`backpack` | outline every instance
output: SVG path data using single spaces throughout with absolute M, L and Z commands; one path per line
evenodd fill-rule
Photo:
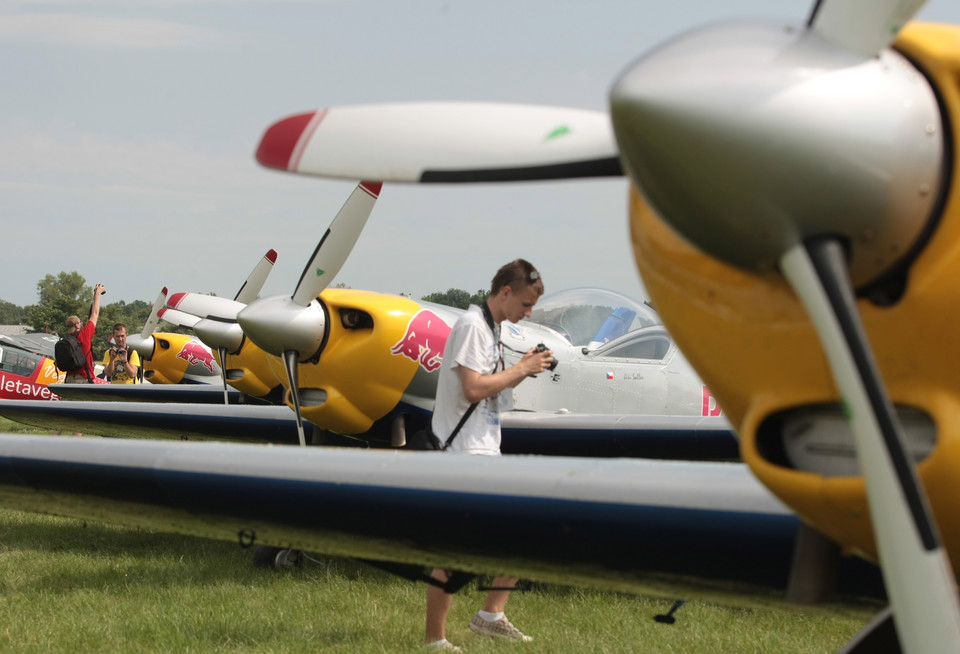
M 87 358 L 79 341 L 76 335 L 66 335 L 59 340 L 55 345 L 54 350 L 56 367 L 62 371 L 69 373 L 81 369 L 86 369 L 87 365 Z

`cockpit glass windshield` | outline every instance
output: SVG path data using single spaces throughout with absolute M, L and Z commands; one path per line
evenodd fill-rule
M 614 291 L 585 288 L 568 290 L 542 296 L 534 308 L 529 320 L 550 328 L 576 346 L 596 347 L 619 338 L 632 331 L 663 324 L 658 314 L 649 307 Z
M 0 345 L 0 371 L 7 372 L 22 376 L 29 376 L 43 357 L 39 355 L 27 352 L 14 348 L 7 348 Z

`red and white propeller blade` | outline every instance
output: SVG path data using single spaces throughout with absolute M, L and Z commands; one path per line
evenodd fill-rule
M 129 334 L 127 338 L 127 345 L 137 351 L 141 359 L 147 360 L 152 357 L 155 344 L 152 335 L 159 323 L 159 313 L 162 309 L 166 300 L 168 291 L 165 286 L 158 295 L 140 334 Z
M 342 207 L 317 246 L 310 260 L 304 270 L 292 296 L 295 303 L 304 306 L 316 298 L 336 276 L 356 244 L 380 193 L 382 186 L 381 182 L 361 182 L 355 189 Z
M 274 249 L 270 249 L 258 263 L 251 272 L 247 279 L 234 298 L 235 301 L 245 304 L 249 303 L 257 298 L 277 259 L 277 253 Z
M 247 304 L 221 297 L 195 293 L 175 293 L 168 298 L 167 307 L 202 318 L 212 318 L 224 320 L 236 320 L 237 315 Z
M 174 325 L 184 327 L 191 328 L 202 319 L 192 314 L 165 307 L 159 310 L 159 318 Z
M 280 170 L 321 176 L 354 179 L 373 179 L 388 182 L 458 182 L 515 181 L 622 175 L 607 112 L 557 107 L 513 104 L 436 102 L 432 103 L 406 103 L 334 107 L 288 117 L 271 125 L 262 137 L 256 156 L 261 165 Z

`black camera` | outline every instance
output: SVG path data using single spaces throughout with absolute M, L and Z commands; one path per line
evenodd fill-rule
M 558 364 L 558 360 L 554 357 L 553 357 L 550 364 L 549 369 L 551 372 L 555 370 Z M 546 351 L 547 347 L 543 343 L 539 343 L 536 347 L 535 352 L 538 353 Z

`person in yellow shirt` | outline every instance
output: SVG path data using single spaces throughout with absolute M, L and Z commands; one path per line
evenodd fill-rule
M 113 335 L 114 345 L 105 353 L 103 361 L 103 370 L 105 378 L 112 384 L 131 384 L 139 382 L 138 375 L 140 361 L 138 353 L 126 345 L 127 330 L 125 324 L 117 323 L 113 328 Z

